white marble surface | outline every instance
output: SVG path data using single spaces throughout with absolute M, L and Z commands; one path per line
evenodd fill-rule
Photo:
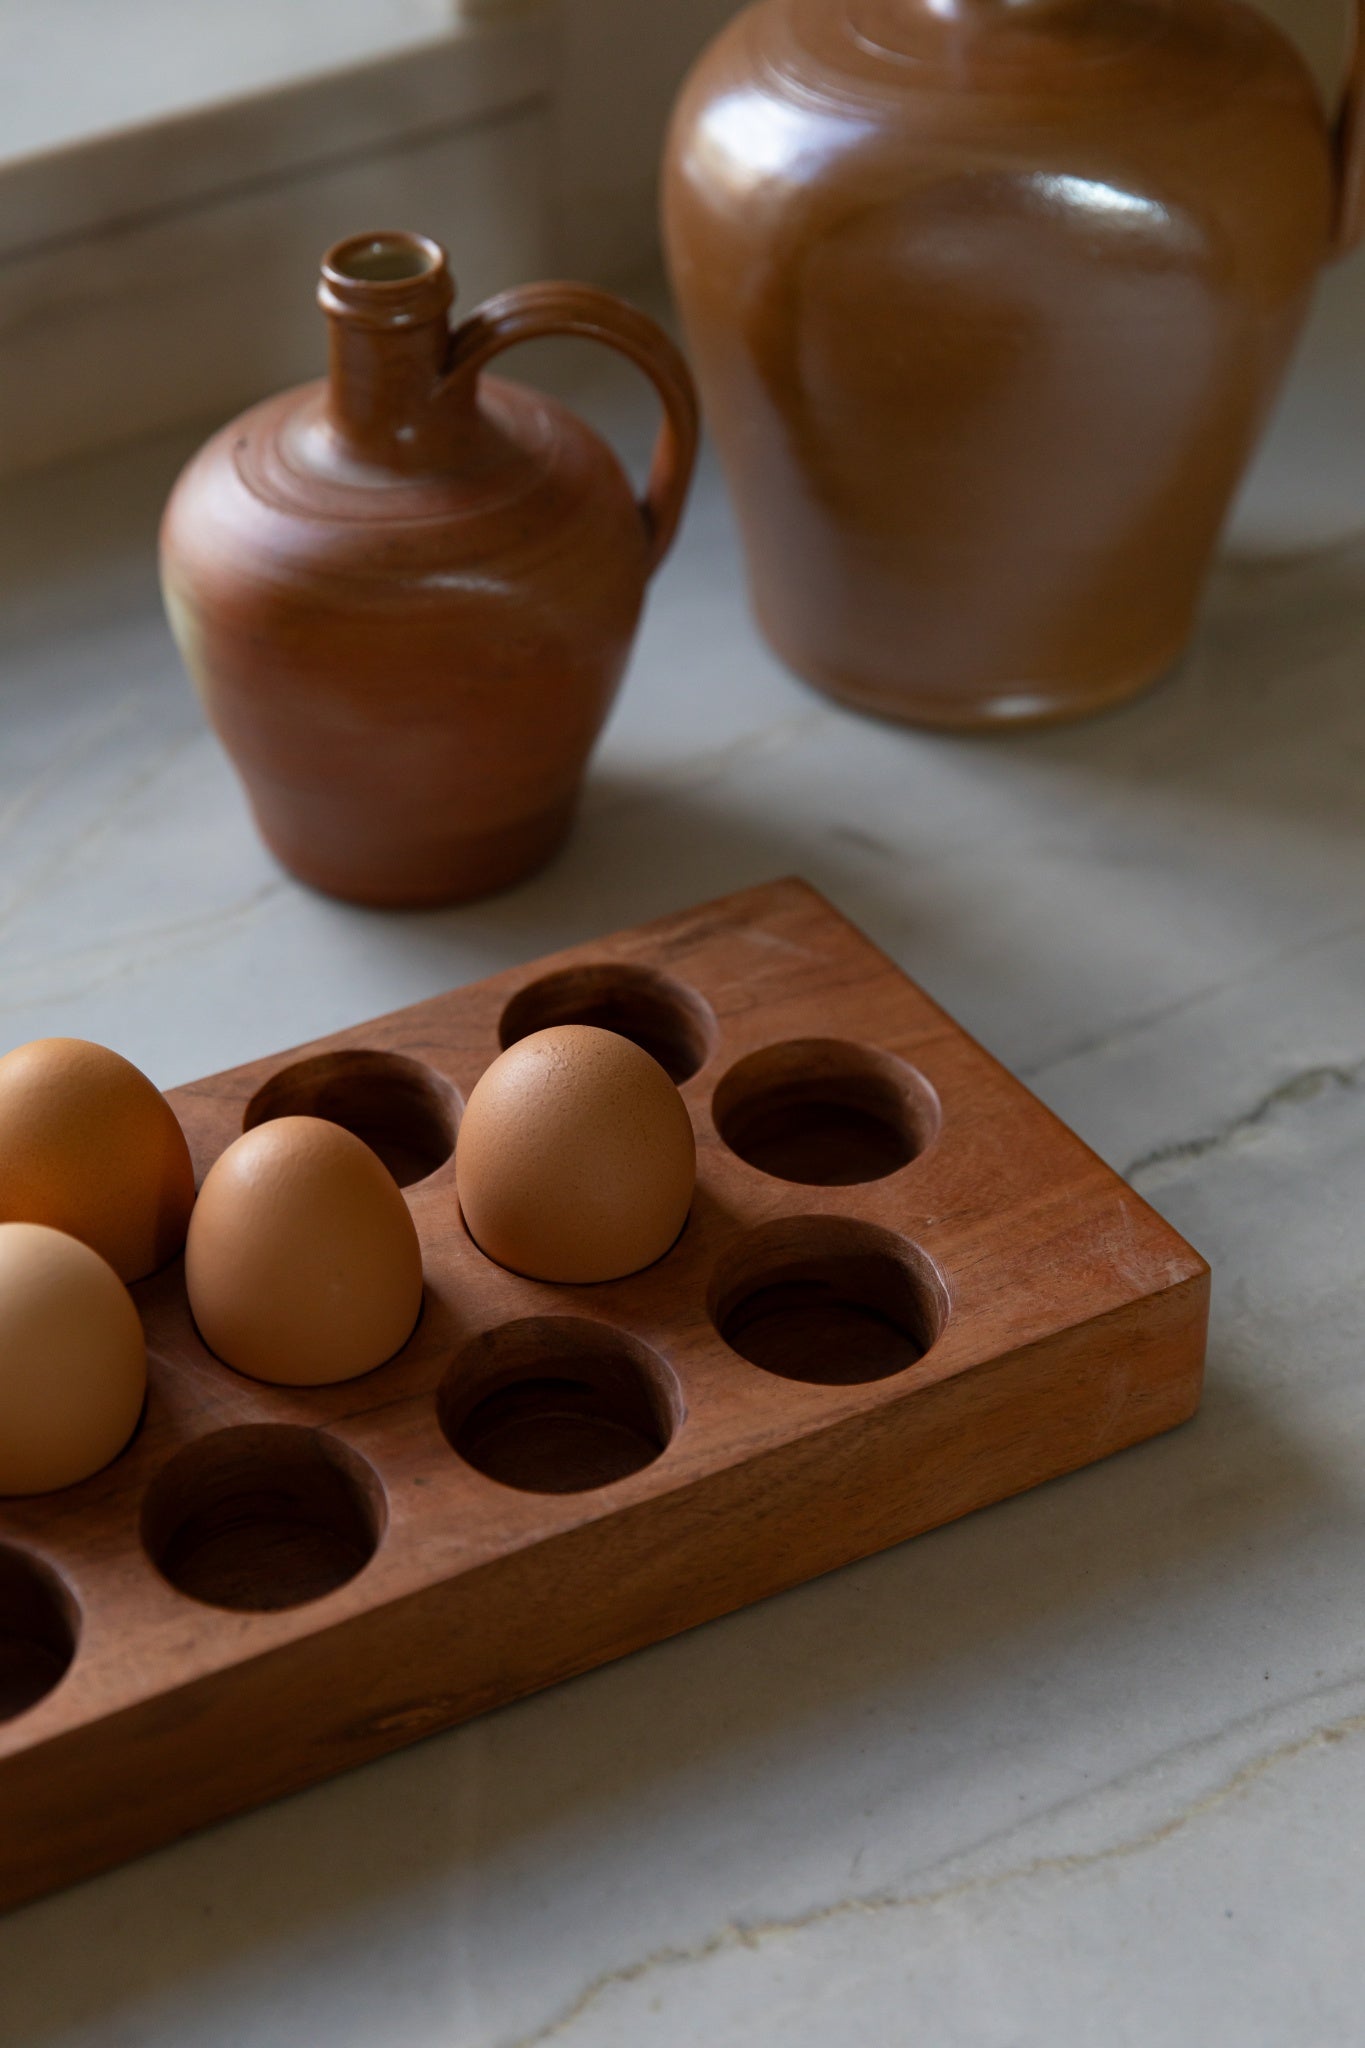
M 747 2047 L 1326 2048 L 1361 2040 L 1360 1895 L 1365 1851 L 1365 546 L 1340 537 L 1365 521 L 1361 404 L 1323 425 L 1335 375 L 1360 354 L 1347 275 L 1241 524 L 1244 540 L 1336 537 L 1328 552 L 1224 565 L 1183 672 L 1140 704 L 1084 727 L 1006 741 L 930 738 L 864 723 L 803 692 L 766 658 L 747 622 L 727 513 L 709 466 L 595 770 L 578 836 L 554 870 L 499 901 L 452 913 L 386 918 L 316 900 L 281 877 L 254 840 L 233 782 L 180 677 L 155 603 L 150 536 L 179 448 L 162 443 L 10 487 L 0 506 L 0 1044 L 54 1031 L 107 1039 L 170 1084 L 608 928 L 793 869 L 825 889 L 1188 1233 L 1216 1266 L 1208 1399 L 1198 1422 L 1166 1439 L 27 1909 L 0 1923 L 0 2038 L 8 2048 L 531 2048 Z M 571 370 L 638 452 L 650 417 L 633 383 L 576 355 Z

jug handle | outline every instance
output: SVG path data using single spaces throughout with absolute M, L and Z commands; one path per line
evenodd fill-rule
M 1333 149 L 1336 171 L 1336 216 L 1331 253 L 1335 258 L 1351 252 L 1365 236 L 1365 0 L 1353 0 L 1347 75 L 1340 107 L 1333 129 Z
M 655 445 L 646 491 L 639 508 L 647 539 L 647 573 L 652 574 L 667 553 L 679 524 L 696 458 L 699 433 L 698 399 L 691 374 L 680 351 L 656 321 L 606 291 L 580 283 L 548 282 L 512 288 L 487 300 L 452 333 L 443 385 L 477 374 L 494 355 L 521 342 L 548 336 L 574 335 L 600 341 L 624 354 L 652 380 L 662 401 L 664 416 Z

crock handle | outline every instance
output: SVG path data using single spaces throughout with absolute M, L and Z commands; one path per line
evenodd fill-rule
M 1352 251 L 1365 235 L 1365 0 L 1352 0 L 1350 43 L 1346 83 L 1333 132 L 1333 144 L 1336 169 L 1336 215 L 1331 254 L 1336 258 Z
M 603 342 L 628 357 L 652 380 L 662 401 L 664 413 L 640 510 L 647 537 L 649 574 L 661 563 L 676 533 L 692 475 L 698 444 L 698 402 L 691 374 L 678 348 L 655 321 L 607 291 L 579 283 L 549 282 L 513 288 L 486 301 L 452 333 L 446 381 L 476 374 L 496 353 L 521 342 L 545 336 L 576 335 Z

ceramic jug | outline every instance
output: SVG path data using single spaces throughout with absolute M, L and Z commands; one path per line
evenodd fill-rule
M 1224 517 L 1284 374 L 1320 264 L 1356 240 L 1362 225 L 1361 66 L 1358 43 L 1343 111 L 1330 124 L 1300 57 L 1271 23 L 1235 0 L 760 0 L 735 18 L 699 62 L 675 110 L 665 168 L 664 226 L 669 261 L 699 384 L 738 513 L 757 618 L 776 652 L 799 675 L 846 703 L 907 721 L 960 728 L 1071 717 L 1123 699 L 1158 677 L 1182 652 Z
M 297 877 L 334 895 L 375 905 L 425 905 L 467 899 L 501 888 L 545 862 L 567 834 L 586 760 L 624 672 L 648 580 L 672 541 L 688 488 L 698 431 L 695 395 L 683 358 L 658 325 L 604 291 L 556 282 L 506 291 L 449 332 L 453 288 L 442 248 L 421 236 L 387 233 L 348 238 L 325 257 L 319 295 L 330 333 L 329 377 L 259 405 L 216 435 L 185 468 L 169 500 L 162 527 L 162 583 L 172 628 L 214 726 L 239 771 L 266 842 Z M 533 336 L 586 335 L 625 353 L 655 382 L 665 410 L 645 499 L 638 503 L 617 458 L 587 425 L 548 396 L 484 373 L 495 354 Z

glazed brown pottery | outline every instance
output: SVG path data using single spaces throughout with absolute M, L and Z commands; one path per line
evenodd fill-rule
M 1076 716 L 1123 698 L 1155 679 L 1182 651 L 1224 517 L 1282 378 L 1321 262 L 1356 241 L 1363 223 L 1360 36 L 1343 114 L 1330 131 L 1306 68 L 1277 29 L 1234 0 L 759 0 L 729 25 L 696 68 L 676 111 L 666 165 L 664 233 L 703 397 L 739 514 L 758 619 L 777 653 L 806 680 L 858 707 L 915 722 L 965 727 Z
M 545 862 L 566 836 L 588 755 L 623 675 L 649 577 L 667 551 L 681 514 L 696 450 L 696 401 L 685 362 L 657 324 L 608 294 L 580 284 L 545 283 L 506 292 L 448 331 L 453 289 L 442 249 L 420 236 L 390 233 L 352 237 L 327 254 L 319 295 L 330 329 L 330 376 L 257 406 L 214 437 L 186 467 L 169 501 L 162 528 L 162 581 L 172 627 L 210 718 L 242 777 L 266 842 L 300 879 L 338 896 L 379 906 L 464 900 L 503 887 Z M 513 343 L 559 333 L 591 337 L 622 351 L 656 383 L 665 411 L 646 497 L 638 504 L 617 458 L 585 423 L 544 395 L 483 373 L 486 362 Z

